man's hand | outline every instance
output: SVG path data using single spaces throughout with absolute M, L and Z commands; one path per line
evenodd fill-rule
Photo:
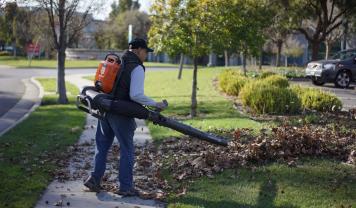
M 168 102 L 165 100 L 161 101 L 163 102 L 157 102 L 156 104 L 156 108 L 161 109 L 159 110 L 163 110 L 167 108 L 168 106 Z

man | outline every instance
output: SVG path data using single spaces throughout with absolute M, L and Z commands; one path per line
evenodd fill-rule
M 109 111 L 105 116 L 105 118 L 98 121 L 96 136 L 96 151 L 94 161 L 94 170 L 89 177 L 83 184 L 92 191 L 99 192 L 101 188 L 100 183 L 106 168 L 106 162 L 107 154 L 113 142 L 115 135 L 120 144 L 120 157 L 119 176 L 120 188 L 116 193 L 125 196 L 138 196 L 138 191 L 134 189 L 133 180 L 134 152 L 133 136 L 136 128 L 136 124 L 133 118 L 123 116 L 114 114 Z M 125 51 L 122 57 L 124 67 L 120 78 L 117 84 L 118 84 L 116 92 L 114 96 L 117 99 L 133 101 L 146 106 L 151 106 L 163 109 L 167 106 L 162 102 L 157 102 L 144 95 L 144 88 L 145 68 L 143 64 L 144 61 L 147 57 L 148 52 L 153 52 L 153 50 L 147 47 L 146 41 L 142 39 L 135 39 L 129 43 L 129 49 Z

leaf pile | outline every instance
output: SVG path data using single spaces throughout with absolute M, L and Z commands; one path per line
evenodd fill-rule
M 151 186 L 150 194 L 153 195 L 154 189 L 168 191 L 179 192 L 182 190 L 172 190 L 172 187 L 159 175 L 162 169 L 168 170 L 175 180 L 180 181 L 199 177 L 203 176 L 214 177 L 214 173 L 222 171 L 226 169 L 258 164 L 264 164 L 268 162 L 275 161 L 285 162 L 290 166 L 296 166 L 299 157 L 304 156 L 321 156 L 330 157 L 356 165 L 356 130 L 344 130 L 340 127 L 331 128 L 309 125 L 298 127 L 284 125 L 273 129 L 269 132 L 264 129 L 259 136 L 255 137 L 251 135 L 251 131 L 247 129 L 239 129 L 228 133 L 232 139 L 228 147 L 220 147 L 194 138 L 184 137 L 180 139 L 175 138 L 171 138 L 165 141 L 158 147 L 151 144 L 145 147 L 137 157 L 137 170 L 142 170 L 144 175 L 147 174 L 145 180 L 136 180 L 136 185 L 143 190 Z
M 170 192 L 180 195 L 185 193 L 185 187 L 174 187 L 175 182 L 185 182 L 201 176 L 214 177 L 215 173 L 220 172 L 227 169 L 259 164 L 263 164 L 274 161 L 284 162 L 291 166 L 296 166 L 300 156 L 322 156 L 331 157 L 351 164 L 356 166 L 356 130 L 335 126 L 306 125 L 298 127 L 287 125 L 283 125 L 269 130 L 263 129 L 258 136 L 253 136 L 252 131 L 248 129 L 238 129 L 227 132 L 219 132 L 232 139 L 227 148 L 189 137 L 165 139 L 159 146 L 150 143 L 143 147 L 136 147 L 136 161 L 134 169 L 135 185 L 142 192 L 141 198 L 163 200 Z M 92 169 L 92 161 L 94 154 L 94 145 L 92 141 L 73 147 L 75 152 L 71 160 L 69 170 L 71 179 L 84 179 Z M 102 183 L 103 187 L 108 191 L 116 191 L 118 182 L 117 176 L 119 165 L 118 161 L 120 149 L 115 143 L 108 154 L 107 170 Z

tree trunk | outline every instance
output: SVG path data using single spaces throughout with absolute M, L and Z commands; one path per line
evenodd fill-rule
M 276 66 L 279 67 L 280 65 L 280 60 L 282 47 L 283 43 L 282 41 L 278 41 L 277 44 L 277 51 L 276 62 Z
M 12 43 L 13 51 L 13 57 L 17 58 L 15 57 L 17 57 L 17 53 L 16 42 L 14 42 Z
M 330 51 L 330 45 L 331 45 L 329 41 L 325 40 L 325 60 L 328 60 Z
M 312 52 L 312 61 L 318 60 L 318 55 L 319 51 L 320 43 L 319 41 L 313 41 L 315 42 L 311 42 Z
M 45 52 L 45 59 L 49 59 L 50 57 L 50 51 L 49 47 L 46 47 Z
M 263 50 L 261 47 L 259 55 L 259 67 L 258 67 L 260 71 L 262 70 L 262 66 L 263 56 L 262 58 L 263 54 Z
M 341 40 L 341 50 L 346 50 L 347 46 L 347 42 L 348 30 L 348 20 L 344 15 L 343 18 L 343 25 L 342 23 L 343 30 L 343 34 Z
M 191 111 L 190 116 L 192 117 L 196 117 L 197 113 L 197 100 L 196 96 L 197 92 L 197 69 L 198 71 L 197 64 L 197 58 L 195 57 L 193 58 L 194 63 L 193 78 L 192 88 L 191 103 Z
M 285 67 L 288 67 L 288 56 L 286 54 L 285 59 Z
M 65 27 L 64 23 L 65 19 L 64 17 L 65 13 L 65 5 L 66 1 L 64 0 L 59 0 L 58 16 L 59 24 L 59 39 L 57 47 L 57 63 L 58 67 L 57 82 L 57 90 L 59 94 L 58 103 L 61 104 L 66 104 L 68 103 L 68 99 L 66 94 L 65 77 L 65 53 L 67 44 L 66 40 L 67 42 Z
M 224 50 L 225 63 L 225 67 L 228 67 L 229 65 L 229 58 L 228 51 L 226 50 Z
M 184 55 L 182 52 L 180 55 L 180 63 L 179 68 L 178 79 L 181 79 L 183 66 L 184 60 Z
M 244 76 L 247 76 L 246 61 L 246 53 L 244 51 L 241 53 L 242 59 L 242 65 Z
M 65 77 L 65 50 L 66 49 L 62 48 L 58 51 L 58 58 L 57 62 L 58 66 L 57 81 L 57 90 L 59 94 L 58 103 L 62 104 L 66 104 L 68 103 L 68 99 L 66 94 Z

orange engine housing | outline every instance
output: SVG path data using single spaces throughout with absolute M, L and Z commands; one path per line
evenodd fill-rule
M 105 93 L 111 93 L 115 84 L 116 77 L 120 70 L 120 64 L 116 63 L 111 63 L 107 61 L 101 61 L 97 69 L 94 82 L 95 87 Z

